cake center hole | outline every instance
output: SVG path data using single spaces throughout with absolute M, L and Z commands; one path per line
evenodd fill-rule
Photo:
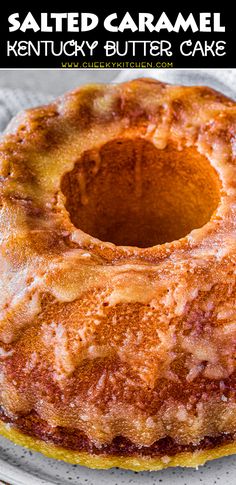
M 216 172 L 207 159 L 194 148 L 186 148 L 180 151 L 173 145 L 169 145 L 163 150 L 158 149 L 150 142 L 139 138 L 131 140 L 117 139 L 106 144 L 98 151 L 92 150 L 84 153 L 81 159 L 77 161 L 72 171 L 64 175 L 62 182 L 62 191 L 66 197 L 66 207 L 70 214 L 71 220 L 75 226 L 94 237 L 120 245 L 147 247 L 179 239 L 185 236 L 194 228 L 199 228 L 209 221 L 219 202 L 220 192 L 220 183 Z

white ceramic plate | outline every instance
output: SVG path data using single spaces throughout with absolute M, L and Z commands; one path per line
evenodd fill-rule
M 69 465 L 65 463 L 43 457 L 41 454 L 32 452 L 13 444 L 4 438 L 0 438 L 0 479 L 4 480 L 12 485 L 50 485 L 54 484 L 59 485 L 202 485 L 235 485 L 236 481 L 236 455 L 213 461 L 198 469 L 169 469 L 158 472 L 131 472 L 117 469 L 105 470 L 90 470 L 86 468 L 74 465 Z

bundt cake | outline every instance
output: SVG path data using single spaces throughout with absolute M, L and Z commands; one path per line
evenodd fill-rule
M 1 383 L 0 388 L 0 431 L 3 436 L 48 456 L 91 467 L 106 468 L 116 466 L 137 470 L 158 469 L 174 465 L 195 466 L 208 460 L 236 452 L 236 103 L 208 87 L 186 87 L 169 85 L 150 79 L 139 79 L 119 85 L 89 85 L 67 94 L 48 106 L 28 110 L 14 119 L 1 139 L 0 154 L 1 233 L 0 348 Z

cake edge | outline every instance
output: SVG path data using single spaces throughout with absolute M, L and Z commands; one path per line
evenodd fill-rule
M 40 453 L 44 456 L 69 463 L 88 467 L 92 469 L 107 469 L 116 467 L 134 471 L 152 471 L 164 469 L 170 467 L 190 467 L 195 468 L 206 463 L 208 461 L 235 454 L 236 452 L 236 442 L 218 446 L 212 449 L 204 450 L 198 450 L 194 452 L 182 452 L 170 457 L 138 457 L 93 455 L 87 452 L 80 452 L 69 450 L 64 448 L 27 435 L 7 424 L 0 420 L 0 435 L 16 444 Z

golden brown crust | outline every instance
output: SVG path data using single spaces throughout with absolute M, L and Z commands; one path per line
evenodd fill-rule
M 1 251 L 0 356 L 1 376 L 0 405 L 12 420 L 35 411 L 53 429 L 57 426 L 82 430 L 96 446 L 109 445 L 116 436 L 122 435 L 138 446 L 148 446 L 160 439 L 169 437 L 181 445 L 198 444 L 204 437 L 236 432 L 235 362 L 236 338 L 235 313 L 235 244 L 236 179 L 235 164 L 236 104 L 210 88 L 172 86 L 150 80 L 137 80 L 116 86 L 88 86 L 66 95 L 51 105 L 26 112 L 11 124 L 0 145 Z M 107 238 L 110 233 L 118 245 L 95 238 Z M 136 248 L 133 236 L 141 228 L 138 238 L 141 243 Z M 133 214 L 137 215 L 137 228 L 132 227 Z M 119 223 L 110 225 L 119 210 Z M 128 212 L 122 188 L 129 197 Z M 108 180 L 116 182 L 107 188 Z M 154 230 L 148 232 L 152 221 Z

